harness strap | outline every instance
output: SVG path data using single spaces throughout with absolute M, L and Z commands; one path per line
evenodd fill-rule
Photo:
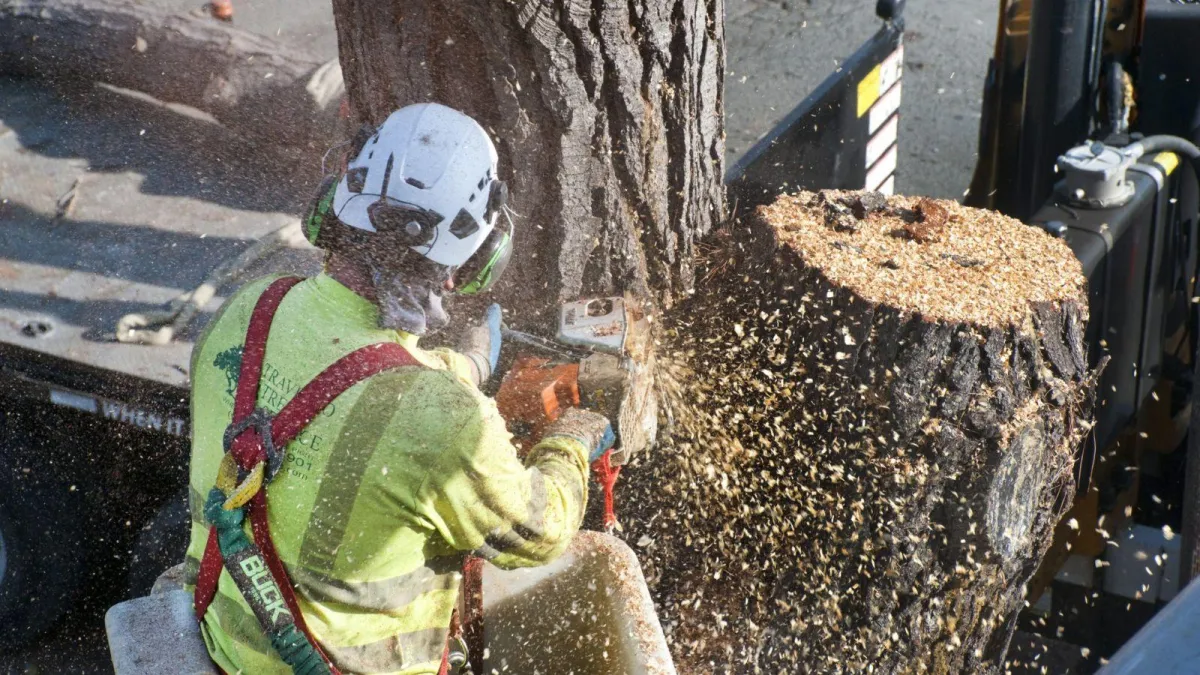
M 302 431 L 327 405 L 352 386 L 378 373 L 399 367 L 422 365 L 402 346 L 394 342 L 363 347 L 341 358 L 311 381 L 280 411 L 271 424 L 271 438 L 276 447 L 282 448 Z M 260 549 L 269 570 L 278 583 L 285 601 L 295 620 L 296 625 L 329 666 L 334 675 L 338 672 L 307 627 L 287 571 L 273 544 L 269 528 L 266 498 L 266 485 L 251 499 L 248 508 L 254 540 Z M 251 457 L 250 466 L 265 459 L 265 451 L 257 433 L 250 428 L 238 438 L 248 438 L 252 432 L 255 444 L 250 451 L 242 455 Z M 239 449 L 235 439 L 233 452 L 237 458 Z M 239 459 L 239 464 L 245 469 L 247 463 Z
M 302 280 L 300 277 L 283 277 L 271 283 L 259 298 L 252 313 L 247 329 L 233 411 L 233 419 L 235 423 L 251 415 L 256 407 L 258 395 L 258 388 L 264 363 L 266 346 L 273 319 L 283 299 L 292 288 Z
M 404 347 L 397 343 L 381 343 L 363 347 L 345 356 L 330 366 L 299 391 L 296 395 L 273 419 L 271 425 L 271 437 L 277 448 L 293 439 L 338 396 L 354 385 L 382 372 L 401 367 L 423 365 Z
M 229 450 L 242 470 L 247 471 L 268 459 L 266 445 L 282 448 L 302 431 L 327 405 L 352 386 L 381 372 L 400 367 L 421 365 L 403 346 L 393 343 L 366 346 L 344 356 L 313 379 L 265 426 L 243 424 L 255 411 L 267 340 L 274 315 L 284 297 L 301 279 L 297 277 L 286 277 L 273 282 L 259 299 L 252 314 L 244 347 L 232 420 L 241 430 L 232 440 Z M 310 632 L 299 607 L 289 576 L 275 548 L 270 534 L 265 484 L 251 499 L 247 507 L 254 541 L 279 588 L 296 626 L 333 672 L 338 672 Z M 196 617 L 202 620 L 215 595 L 221 571 L 224 565 L 217 529 L 213 527 L 210 532 L 196 587 L 195 600 Z
M 266 343 L 273 317 L 284 297 L 301 279 L 297 277 L 284 277 L 273 282 L 259 298 L 251 316 L 244 345 L 232 417 L 235 423 L 251 415 L 256 405 L 258 388 L 263 365 Z M 194 601 L 197 619 L 202 620 L 215 596 L 223 564 L 215 528 L 210 528 L 210 533 L 198 575 Z M 234 442 L 236 447 L 240 439 L 246 438 L 249 434 L 241 434 Z
M 481 675 L 485 673 L 484 664 L 484 629 L 482 575 L 484 559 L 469 554 L 464 561 L 462 576 L 462 589 L 464 614 L 460 625 L 461 637 L 465 645 L 472 672 Z

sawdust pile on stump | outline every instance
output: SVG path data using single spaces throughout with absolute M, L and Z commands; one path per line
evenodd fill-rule
M 1008 644 L 1026 583 L 1049 544 L 1053 526 L 1072 491 L 1072 454 L 1089 425 L 1094 383 L 1082 343 L 1086 306 L 1081 268 L 1063 243 L 1008 218 L 947 202 L 863 193 L 802 193 L 783 197 L 713 239 L 697 294 L 668 315 L 660 347 L 660 389 L 667 418 L 659 446 L 631 466 L 621 498 L 626 532 L 647 571 L 680 672 L 901 672 L 993 672 Z

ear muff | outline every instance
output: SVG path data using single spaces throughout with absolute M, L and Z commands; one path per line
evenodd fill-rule
M 304 234 L 310 243 L 316 246 L 321 232 L 331 220 L 335 218 L 333 211 L 333 202 L 340 176 L 332 175 L 324 178 L 315 194 L 303 221 Z
M 490 289 L 502 276 L 510 261 L 512 253 L 512 237 L 509 232 L 496 228 L 489 233 L 480 247 L 454 274 L 454 283 L 457 294 L 470 295 L 484 292 Z

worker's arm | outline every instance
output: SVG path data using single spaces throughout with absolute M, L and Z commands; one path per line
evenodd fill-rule
M 472 381 L 478 386 L 488 380 L 495 371 L 499 357 L 502 339 L 502 311 L 499 305 L 494 303 L 487 308 L 481 323 L 467 330 L 460 345 L 460 352 L 469 362 Z
M 428 352 L 444 362 L 449 370 L 457 375 L 464 381 L 478 387 L 489 378 L 495 370 L 499 356 L 501 341 L 501 308 L 496 304 L 492 304 L 488 309 L 482 322 L 466 331 L 457 351 L 444 348 L 432 350 Z
M 438 348 L 425 351 L 445 364 L 447 370 L 453 373 L 465 383 L 478 387 L 477 371 L 471 358 L 449 348 Z
M 542 565 L 560 555 L 580 527 L 587 496 L 588 450 L 580 440 L 565 436 L 548 437 L 536 445 L 522 463 L 493 401 L 462 386 L 458 410 L 445 410 L 457 430 L 423 483 L 420 500 L 426 517 L 454 549 L 473 552 L 502 568 Z

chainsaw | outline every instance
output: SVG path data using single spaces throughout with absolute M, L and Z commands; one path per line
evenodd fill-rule
M 569 407 L 582 407 L 604 414 L 612 423 L 617 440 L 615 447 L 594 463 L 592 468 L 605 492 L 604 526 L 609 530 L 617 525 L 613 505 L 613 488 L 621 467 L 654 442 L 657 431 L 657 403 L 652 391 L 653 354 L 650 321 L 639 304 L 629 295 L 588 299 L 561 304 L 554 339 L 502 327 L 505 340 L 525 346 L 502 380 L 495 398 L 499 411 L 506 421 L 517 445 L 527 447 L 541 438 L 544 429 Z

